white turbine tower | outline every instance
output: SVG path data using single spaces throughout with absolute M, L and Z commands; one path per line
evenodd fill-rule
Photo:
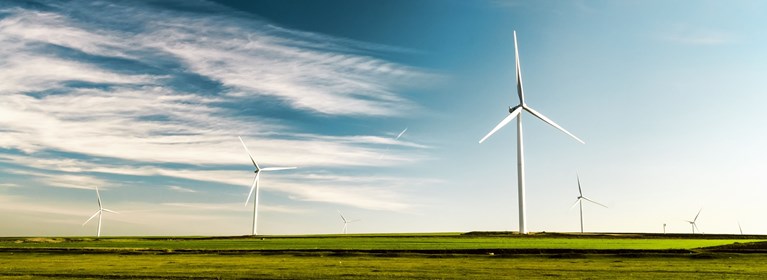
M 238 137 L 246 151 L 252 162 L 254 166 L 255 170 L 255 177 L 249 193 L 246 199 L 245 206 L 247 206 L 250 198 L 253 194 L 255 192 L 253 216 L 252 235 L 257 235 L 257 218 L 259 198 L 259 181 L 261 172 L 266 171 L 272 171 L 294 169 L 297 167 L 272 167 L 262 168 L 257 164 L 241 137 Z
M 692 234 L 695 234 L 695 230 L 698 229 L 698 231 L 700 231 L 698 227 L 697 226 L 696 222 L 699 215 L 702 210 L 702 208 L 701 208 L 692 221 L 687 220 L 688 223 L 691 224 L 692 230 Z
M 337 210 L 343 222 L 343 228 L 342 233 L 345 234 L 347 233 L 348 225 L 349 224 L 355 222 L 360 221 L 359 219 L 351 220 L 347 219 L 340 211 L 341 210 Z
M 506 125 L 515 118 L 517 118 L 517 162 L 518 184 L 519 214 L 519 232 L 523 234 L 527 234 L 525 216 L 525 191 L 524 168 L 523 134 L 522 125 L 522 111 L 524 110 L 543 121 L 565 133 L 580 142 L 586 144 L 582 140 L 572 134 L 548 118 L 530 107 L 525 103 L 522 80 L 519 54 L 517 44 L 516 33 L 514 30 L 515 59 L 516 61 L 516 86 L 519 99 L 519 104 L 513 107 L 509 107 L 509 115 L 505 118 L 485 136 L 478 142 L 481 143 L 501 128 Z
M 580 209 L 580 225 L 581 233 L 585 232 L 584 231 L 583 226 L 583 202 L 584 200 L 599 205 L 603 207 L 608 208 L 608 207 L 602 204 L 592 200 L 584 196 L 583 195 L 580 182 L 579 180 L 579 176 L 577 174 L 577 179 L 579 192 L 579 196 L 578 196 L 576 201 L 571 207 L 571 208 L 575 206 L 577 204 L 581 204 L 579 205 Z
M 116 214 L 120 213 L 104 208 L 103 207 L 99 192 L 98 187 L 96 187 L 97 198 L 99 209 L 96 213 L 95 213 L 87 220 L 81 226 L 85 226 L 87 223 L 98 215 L 98 222 L 97 237 L 100 237 L 102 220 L 102 215 L 104 211 Z

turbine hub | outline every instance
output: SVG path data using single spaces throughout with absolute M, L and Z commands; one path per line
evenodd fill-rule
M 509 113 L 512 113 L 514 109 L 512 106 L 509 106 Z

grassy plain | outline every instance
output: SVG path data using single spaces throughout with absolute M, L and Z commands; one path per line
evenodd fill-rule
M 78 254 L 0 253 L 0 277 L 19 279 L 69 278 L 74 279 L 117 278 L 175 278 L 228 279 L 260 278 L 275 279 L 502 279 L 506 278 L 531 279 L 562 277 L 569 279 L 636 279 L 641 278 L 676 279 L 763 279 L 767 272 L 767 257 L 760 255 L 721 256 L 716 258 L 662 257 L 649 256 L 645 257 L 587 256 L 575 258 L 556 258 L 537 256 L 503 257 L 493 256 L 407 256 L 391 257 L 369 256 L 331 256 L 261 255 L 176 254 L 164 255 Z
M 736 242 L 744 243 L 764 240 L 756 239 L 661 238 L 632 238 L 605 236 L 492 236 L 470 236 L 457 234 L 421 235 L 338 235 L 316 236 L 278 236 L 217 238 L 195 237 L 182 237 L 170 238 L 166 237 L 146 238 L 131 237 L 79 238 L 0 238 L 0 248 L 77 248 L 178 250 L 182 249 L 195 250 L 453 250 L 476 249 L 588 249 L 608 250 L 613 249 L 646 250 L 677 249 L 688 249 L 729 244 Z
M 255 278 L 282 279 L 538 279 L 557 277 L 572 279 L 636 279 L 640 278 L 679 279 L 763 279 L 767 272 L 767 254 L 718 253 L 699 248 L 736 243 L 737 247 L 753 241 L 766 241 L 764 237 L 719 236 L 707 238 L 703 236 L 555 235 L 507 236 L 446 234 L 421 235 L 296 236 L 236 237 L 209 238 L 205 237 L 160 237 L 150 238 L 116 237 L 96 239 L 88 238 L 0 238 L 0 279 L 97 279 L 101 278 L 124 279 L 251 279 Z M 519 254 L 512 249 L 541 249 Z

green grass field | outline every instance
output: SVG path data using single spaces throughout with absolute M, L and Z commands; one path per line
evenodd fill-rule
M 254 238 L 247 237 L 214 239 L 204 238 L 146 238 L 116 237 L 96 239 L 90 238 L 0 238 L 0 248 L 97 248 L 120 249 L 153 249 L 228 250 L 451 250 L 474 249 L 628 249 L 639 250 L 686 249 L 723 245 L 738 242 L 747 242 L 760 241 L 756 239 L 706 239 L 656 238 L 650 239 L 628 238 L 579 238 L 557 237 L 474 237 L 457 234 L 427 235 L 403 236 L 389 235 L 369 236 L 365 235 L 355 236 L 328 236 L 284 237 L 274 236 Z
M 92 279 L 96 278 L 237 279 L 257 278 L 282 279 L 498 279 L 506 278 L 535 279 L 557 277 L 575 279 L 596 278 L 627 279 L 648 278 L 671 279 L 691 278 L 700 279 L 762 279 L 767 273 L 767 253 L 717 253 L 701 247 L 767 241 L 761 235 L 743 239 L 737 236 L 645 236 L 583 235 L 482 236 L 451 234 L 424 234 L 416 235 L 399 234 L 395 235 L 319 236 L 281 236 L 208 238 L 204 237 L 154 238 L 119 237 L 97 239 L 89 238 L 0 238 L 0 279 Z M 510 253 L 501 249 L 542 249 L 533 253 Z

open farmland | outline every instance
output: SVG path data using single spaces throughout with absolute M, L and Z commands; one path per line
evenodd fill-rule
M 718 278 L 759 278 L 767 272 L 766 238 L 762 236 L 602 234 L 583 235 L 569 234 L 536 234 L 528 236 L 494 233 L 472 233 L 468 234 L 430 234 L 270 236 L 248 237 L 121 237 L 94 239 L 90 238 L 0 238 L 0 276 L 13 279 L 44 278 L 226 278 L 390 279 L 395 278 L 543 278 L 557 276 L 572 278 Z

